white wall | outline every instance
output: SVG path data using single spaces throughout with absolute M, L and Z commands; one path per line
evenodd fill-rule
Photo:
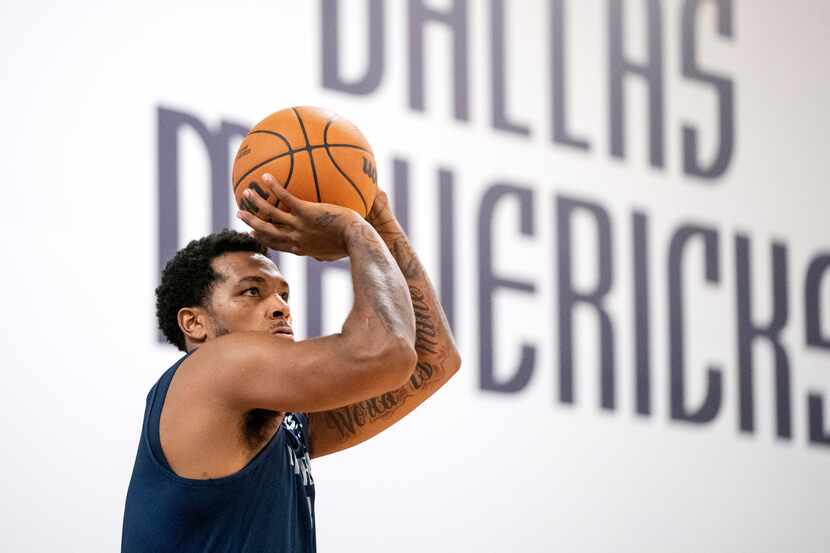
M 160 106 L 193 114 L 212 128 L 222 120 L 250 124 L 276 109 L 294 105 L 322 105 L 345 115 L 362 129 L 375 149 L 382 185 L 392 188 L 392 158 L 409 161 L 413 242 L 437 283 L 439 272 L 436 170 L 451 170 L 456 188 L 456 324 L 464 361 L 462 373 L 414 414 L 371 442 L 314 463 L 320 551 L 551 551 L 824 551 L 830 538 L 826 517 L 830 447 L 809 438 L 808 394 L 824 397 L 823 417 L 830 420 L 830 351 L 808 346 L 806 284 L 808 265 L 830 251 L 826 146 L 830 9 L 825 2 L 734 1 L 732 39 L 717 36 L 715 2 L 705 2 L 698 19 L 698 62 L 734 84 L 735 147 L 726 174 L 710 180 L 690 177 L 683 170 L 681 126 L 698 127 L 704 161 L 716 154 L 721 127 L 714 89 L 681 76 L 681 0 L 665 0 L 662 5 L 666 158 L 662 167 L 649 164 L 647 90 L 635 77 L 627 80 L 625 157 L 610 155 L 606 1 L 567 1 L 568 125 L 592 144 L 587 152 L 552 141 L 548 1 L 506 1 L 507 113 L 531 129 L 528 137 L 492 128 L 489 1 L 469 0 L 469 118 L 462 122 L 453 116 L 449 35 L 440 26 L 428 29 L 426 110 L 410 108 L 406 2 L 386 2 L 386 66 L 380 87 L 363 97 L 322 87 L 321 2 L 108 2 L 7 4 L 0 25 L 4 82 L 0 138 L 7 207 L 0 221 L 4 318 L 0 326 L 3 390 L 0 415 L 0 549 L 7 551 L 113 551 L 119 547 L 124 500 L 135 454 L 146 392 L 178 354 L 155 339 L 153 292 L 157 277 L 157 111 Z M 557 220 L 555 200 L 592 201 L 608 213 L 611 228 L 613 284 L 604 304 L 613 324 L 615 409 L 600 408 L 597 313 L 580 307 L 575 316 L 575 396 L 571 405 L 560 401 Z M 773 314 L 771 246 L 786 248 L 786 323 L 779 339 L 789 364 L 791 432 L 777 437 L 773 350 L 763 338 L 754 342 L 754 432 L 739 432 L 736 239 L 739 235 L 750 238 L 752 317 L 761 325 Z M 714 421 L 696 425 L 671 418 L 668 247 L 679 227 L 689 224 L 711 228 L 718 238 L 719 281 L 705 284 L 702 241 L 691 241 L 683 257 L 686 402 L 691 410 L 705 398 L 705 367 L 714 364 L 722 378 L 723 395 Z M 493 260 L 500 276 L 534 283 L 535 294 L 501 290 L 494 295 L 494 342 L 481 347 L 477 232 L 482 198 L 496 181 L 508 181 L 532 192 L 533 234 L 520 236 L 517 202 L 505 199 L 495 210 Z M 651 409 L 647 417 L 635 411 L 633 214 L 648 219 Z M 209 172 L 205 150 L 195 133 L 185 130 L 180 137 L 180 244 L 209 231 Z M 344 70 L 359 76 L 366 59 L 365 1 L 341 1 Z M 493 347 L 496 378 L 513 376 L 525 341 L 537 350 L 532 377 L 517 394 L 482 390 L 479 353 Z M 597 235 L 591 218 L 575 220 L 573 258 L 576 286 L 587 289 L 597 284 Z M 348 308 L 348 280 L 334 272 L 326 278 L 324 330 L 335 330 Z M 625 23 L 629 56 L 639 60 L 645 51 L 644 2 L 628 2 Z M 297 326 L 305 328 L 304 262 L 292 257 L 283 267 L 295 290 Z M 830 274 L 817 294 L 823 336 L 830 336 Z

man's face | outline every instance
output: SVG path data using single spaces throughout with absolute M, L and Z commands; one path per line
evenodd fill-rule
M 221 255 L 212 261 L 212 267 L 221 277 L 214 283 L 207 302 L 207 310 L 210 320 L 210 327 L 207 339 L 233 332 L 246 331 L 264 331 L 283 338 L 293 339 L 290 308 L 288 304 L 289 286 L 273 262 L 261 254 L 250 252 L 232 252 Z

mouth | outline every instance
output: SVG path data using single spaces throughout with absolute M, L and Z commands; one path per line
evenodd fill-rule
M 278 326 L 270 329 L 270 333 L 275 336 L 283 336 L 288 337 L 293 339 L 293 332 L 290 326 Z

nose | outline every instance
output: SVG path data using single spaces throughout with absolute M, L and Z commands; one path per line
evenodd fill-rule
M 275 294 L 272 296 L 273 300 L 269 305 L 268 318 L 277 320 L 281 319 L 290 320 L 291 314 L 289 305 L 279 294 Z

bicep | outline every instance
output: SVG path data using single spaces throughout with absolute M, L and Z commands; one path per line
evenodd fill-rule
M 203 379 L 212 392 L 224 401 L 242 409 L 262 408 L 281 411 L 304 412 L 332 409 L 369 397 L 400 382 L 400 370 L 396 373 L 394 368 L 384 369 L 379 361 L 384 355 L 384 351 L 372 351 L 371 346 L 359 347 L 341 334 L 295 342 L 261 333 L 234 333 L 213 340 L 203 345 L 191 357 L 202 366 Z

